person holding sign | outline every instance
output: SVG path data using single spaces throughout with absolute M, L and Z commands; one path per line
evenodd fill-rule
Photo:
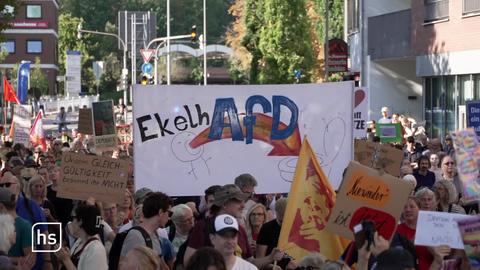
M 383 124 L 393 123 L 390 117 L 389 116 L 389 108 L 387 107 L 382 107 L 381 109 L 382 119 L 381 117 L 378 121 L 378 123 Z

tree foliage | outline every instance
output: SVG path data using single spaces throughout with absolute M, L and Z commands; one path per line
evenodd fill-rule
M 80 51 L 81 55 L 82 75 L 82 92 L 95 92 L 95 85 L 92 67 L 91 66 L 92 58 L 89 52 L 91 50 L 88 46 L 85 41 L 89 39 L 90 35 L 82 35 L 82 39 L 79 40 L 77 36 L 77 30 L 78 24 L 82 22 L 82 19 L 75 17 L 68 13 L 62 13 L 59 18 L 59 39 L 58 43 L 59 59 L 58 58 L 59 64 L 60 74 L 65 74 L 66 70 L 66 59 L 67 51 L 75 50 L 76 51 Z M 59 93 L 64 93 L 64 83 L 61 83 L 59 89 Z
M 231 72 L 236 73 L 240 72 L 249 73 L 250 83 L 262 83 L 271 82 L 273 78 L 279 78 L 272 81 L 278 82 L 293 82 L 293 70 L 301 68 L 304 75 L 301 81 L 321 81 L 324 76 L 324 14 L 325 0 L 277 1 L 235 0 L 229 10 L 230 14 L 235 18 L 227 33 L 226 42 L 232 48 L 234 55 L 230 66 Z M 329 21 L 330 25 L 329 30 L 330 38 L 343 36 L 343 0 L 330 0 L 331 4 Z M 291 51 L 295 51 L 291 58 L 287 56 Z M 298 43 L 292 42 L 292 39 L 299 41 Z M 291 61 L 290 65 L 285 63 Z M 303 64 L 299 64 L 304 60 Z
M 49 94 L 49 90 L 47 77 L 42 71 L 39 66 L 41 62 L 39 57 L 35 57 L 35 66 L 32 70 L 30 74 L 30 87 L 29 92 L 28 94 L 38 100 L 39 99 L 41 95 L 47 95 Z
M 0 42 L 4 41 L 4 36 L 2 35 L 2 31 L 8 28 L 8 25 L 10 21 L 14 18 L 18 10 L 18 9 L 22 4 L 22 2 L 17 0 L 4 0 L 0 1 Z

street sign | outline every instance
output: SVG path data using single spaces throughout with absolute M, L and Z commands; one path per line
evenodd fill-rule
M 140 49 L 140 52 L 143 58 L 145 63 L 149 62 L 155 51 L 154 49 Z
M 143 63 L 141 67 L 142 73 L 146 74 L 150 74 L 151 76 L 153 69 L 153 68 L 152 64 L 148 63 Z

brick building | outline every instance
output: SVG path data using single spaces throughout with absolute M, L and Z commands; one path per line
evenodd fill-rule
M 480 0 L 346 0 L 346 34 L 350 48 L 351 62 L 351 71 L 361 72 L 361 84 L 370 88 L 370 118 L 376 120 L 380 117 L 380 107 L 389 106 L 393 111 L 415 117 L 420 120 L 424 120 L 428 134 L 434 137 L 444 137 L 448 132 L 463 128 L 465 124 L 465 101 L 480 99 L 480 16 Z
M 31 68 L 36 67 L 35 62 L 36 57 L 40 57 L 40 68 L 47 77 L 50 95 L 57 93 L 57 87 L 56 78 L 58 71 L 58 28 L 59 4 L 57 0 L 21 0 L 22 3 L 16 14 L 15 18 L 11 21 L 10 28 L 2 32 L 5 40 L 0 46 L 8 51 L 8 55 L 4 61 L 0 63 L 0 70 L 6 71 L 7 75 L 14 66 L 24 60 L 32 62 Z

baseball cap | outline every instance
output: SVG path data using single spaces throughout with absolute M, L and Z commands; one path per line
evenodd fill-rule
M 150 189 L 145 187 L 138 190 L 134 193 L 134 199 L 136 204 L 138 204 L 142 201 L 151 193 L 153 193 L 154 192 Z
M 245 193 L 241 191 L 239 187 L 233 184 L 229 184 L 222 186 L 220 189 L 215 192 L 214 196 L 215 200 L 214 199 L 214 204 L 218 206 L 222 206 L 228 201 L 232 199 L 235 199 L 240 201 L 244 201 L 251 195 Z
M 226 214 L 220 214 L 222 215 L 218 215 L 215 219 L 214 226 L 215 233 L 220 234 L 230 231 L 238 232 L 239 228 L 237 220 L 233 216 Z
M 377 256 L 377 265 L 376 270 L 403 270 L 406 268 L 414 268 L 415 264 L 413 256 L 406 250 L 400 247 L 394 247 L 386 250 L 381 253 Z
M 7 188 L 2 187 L 1 189 L 0 187 L 0 203 L 6 204 L 10 204 L 11 205 L 15 203 L 15 195 Z

